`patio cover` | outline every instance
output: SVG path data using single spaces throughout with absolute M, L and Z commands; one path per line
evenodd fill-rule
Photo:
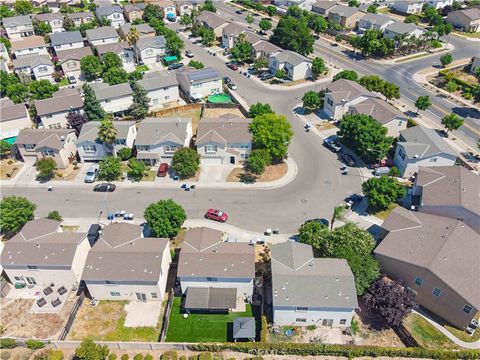
M 255 318 L 251 317 L 241 317 L 239 318 L 235 318 L 233 324 L 233 339 L 254 339 L 256 336 Z
M 186 297 L 184 307 L 186 309 L 216 310 L 227 310 L 236 308 L 237 289 L 233 288 L 214 288 L 210 287 L 208 288 L 188 287 L 186 291 Z

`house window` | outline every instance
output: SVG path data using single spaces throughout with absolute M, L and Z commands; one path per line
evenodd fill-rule
M 38 71 L 41 73 L 47 72 L 48 70 L 49 69 L 45 66 L 40 66 Z
M 207 281 L 212 282 L 216 282 L 219 280 L 215 277 L 207 277 Z
M 307 319 L 306 321 L 306 318 L 296 318 L 295 322 L 299 322 L 306 323 Z
M 150 146 L 146 145 L 137 145 L 136 147 L 138 151 L 148 151 L 150 150 Z
M 115 145 L 126 145 L 126 139 L 116 139 L 114 142 Z
M 437 288 L 434 288 L 432 292 L 433 295 L 437 297 L 439 297 L 441 293 L 441 290 Z
M 217 146 L 213 145 L 206 145 L 205 148 L 205 152 L 208 154 L 215 154 L 217 151 Z
M 415 284 L 419 286 L 421 286 L 423 283 L 423 279 L 419 277 L 416 277 L 415 280 Z
M 17 281 L 23 281 L 24 279 L 22 277 L 16 276 L 13 278 Z
M 31 144 L 24 144 L 24 147 L 26 151 L 34 151 L 35 147 L 35 145 Z
M 71 61 L 67 62 L 67 68 L 76 68 L 76 62 L 74 61 Z
M 169 97 L 171 96 L 167 95 L 165 96 L 165 100 L 167 100 L 171 98 Z
M 433 162 L 433 163 L 437 162 L 437 158 L 435 157 L 436 158 L 431 158 L 430 157 L 429 162 Z
M 26 266 L 28 270 L 38 270 L 38 267 L 33 265 L 28 265 Z
M 145 55 L 152 55 L 153 54 L 153 50 L 151 49 L 147 49 L 145 53 L 147 54 Z
M 346 321 L 348 320 L 345 319 L 341 319 L 340 321 L 340 325 L 346 325 Z
M 49 128 L 52 129 L 61 129 L 61 125 L 60 123 L 56 123 L 56 124 L 49 125 Z
M 401 160 L 405 160 L 405 158 L 406 154 L 402 148 L 400 148 L 399 152 L 399 156 L 403 159 Z
M 177 146 L 165 145 L 164 148 L 164 152 L 167 154 L 171 154 L 176 152 L 174 151 L 176 151 L 178 147 Z
M 96 152 L 96 146 L 94 145 L 84 145 L 83 148 L 85 153 L 92 153 Z
M 120 15 L 118 13 L 114 13 L 116 14 L 113 14 L 113 18 L 116 19 L 120 18 Z
M 327 98 L 327 103 L 331 106 L 333 106 L 333 100 L 331 98 Z
M 53 157 L 54 155 L 54 151 L 51 149 L 43 149 L 42 151 L 42 155 L 45 156 L 49 156 Z
M 115 286 L 119 284 L 115 281 L 106 280 L 105 283 L 105 285 Z
M 62 23 L 60 21 L 56 20 L 52 23 L 55 25 L 59 25 Z
M 124 59 L 129 58 L 129 54 L 127 53 L 121 53 L 120 56 L 120 58 Z
M 32 285 L 36 285 L 37 283 L 34 277 L 26 277 L 25 280 L 26 280 L 28 284 Z
M 153 299 L 157 299 L 158 297 L 157 293 L 153 293 L 155 292 L 151 293 L 152 300 Z
M 416 298 L 417 292 L 411 288 L 407 286 L 406 289 L 410 295 L 414 298 Z
M 299 312 L 306 312 L 308 311 L 308 307 L 296 307 L 296 311 Z
M 152 99 L 152 104 L 154 105 L 158 105 L 158 99 Z
M 110 295 L 113 297 L 119 297 L 120 296 L 120 292 L 110 292 Z
M 474 309 L 469 305 L 465 305 L 462 310 L 464 312 L 468 314 Z

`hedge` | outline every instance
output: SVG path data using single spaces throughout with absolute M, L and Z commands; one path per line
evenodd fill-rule
M 261 320 L 261 331 L 260 335 L 261 337 L 260 342 L 266 342 L 267 340 L 268 324 L 267 319 L 265 315 L 262 315 Z
M 477 87 L 456 77 L 453 77 L 452 79 L 457 85 L 461 86 L 463 91 L 466 91 L 466 89 L 470 89 L 470 92 L 474 90 Z M 448 74 L 449 70 L 447 69 L 439 71 L 440 75 L 445 76 Z
M 30 339 L 25 341 L 25 345 L 26 345 L 28 349 L 35 350 L 40 349 L 45 347 L 45 344 L 41 341 L 36 340 L 32 339 Z
M 431 350 L 420 348 L 397 348 L 366 346 L 337 345 L 325 344 L 278 343 L 250 343 L 201 344 L 190 345 L 188 348 L 194 351 L 205 351 L 218 352 L 224 350 L 228 350 L 252 354 L 262 355 L 267 354 L 287 355 L 310 356 L 341 356 L 350 358 L 363 357 L 395 357 L 418 358 L 445 359 L 480 359 L 480 350 L 471 350 L 453 351 L 437 349 Z
M 3 338 L 5 339 L 0 339 L 0 349 L 12 349 L 16 347 L 17 345 L 17 343 L 15 339 L 7 338 Z

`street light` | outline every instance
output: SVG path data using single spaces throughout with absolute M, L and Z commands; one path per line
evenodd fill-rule
M 110 213 L 107 202 L 107 197 L 110 187 L 111 186 L 107 186 L 107 188 L 104 198 L 104 202 L 107 212 L 107 218 L 110 222 L 111 224 L 112 222 L 112 220 L 110 218 Z

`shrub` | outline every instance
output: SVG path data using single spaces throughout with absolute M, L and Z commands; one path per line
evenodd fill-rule
M 183 179 L 189 178 L 194 176 L 197 171 L 199 167 L 200 161 L 200 157 L 196 151 L 190 148 L 183 147 L 177 150 L 173 156 L 172 161 L 172 167 L 180 178 Z
M 135 354 L 133 359 L 136 360 L 143 360 L 143 355 L 139 353 L 138 353 L 136 354 Z
M 129 358 L 128 354 L 122 354 L 121 359 L 122 360 L 128 360 Z
M 393 177 L 400 177 L 400 172 L 398 168 L 394 166 L 392 167 L 391 167 L 388 174 Z
M 314 330 L 317 328 L 316 325 L 308 325 L 307 328 L 307 330 L 313 331 Z
M 17 343 L 15 339 L 6 338 L 4 339 L 0 339 L 0 349 L 12 349 L 16 347 L 17 345 Z
M 186 356 L 185 355 L 181 355 L 183 356 L 180 356 L 179 360 L 187 360 Z
M 11 356 L 10 352 L 8 351 L 2 351 L 0 354 L 0 359 L 3 360 L 8 360 Z
M 173 350 L 171 350 L 166 352 L 161 355 L 160 360 L 177 360 L 178 358 L 177 352 Z
M 34 356 L 34 360 L 63 360 L 64 356 L 63 351 L 61 350 L 47 349 L 49 350 L 44 350 L 38 354 Z
M 268 325 L 266 316 L 264 315 L 262 315 L 261 320 L 261 337 L 260 341 L 263 342 L 267 342 Z
M 415 122 L 412 118 L 408 118 L 407 123 L 407 128 L 409 128 L 414 127 L 418 125 L 417 122 Z
M 112 353 L 111 352 L 108 356 L 108 360 L 116 360 L 117 357 L 116 354 Z
M 198 355 L 198 360 L 213 360 L 213 354 L 210 352 L 203 352 Z
M 117 152 L 118 157 L 120 157 L 122 161 L 125 161 L 129 159 L 132 155 L 132 151 L 130 148 L 126 147 L 121 149 Z
M 32 350 L 35 350 L 40 349 L 45 347 L 45 344 L 41 341 L 30 339 L 28 341 L 27 339 L 25 343 L 27 347 L 28 348 Z

